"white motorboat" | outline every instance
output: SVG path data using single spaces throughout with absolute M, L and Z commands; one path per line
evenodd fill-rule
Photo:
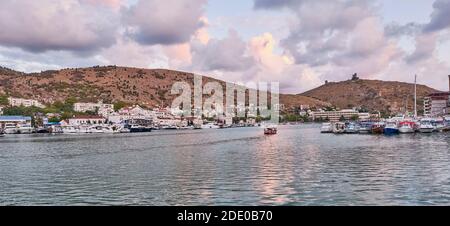
M 74 126 L 63 126 L 62 128 L 62 132 L 66 134 L 72 134 L 79 133 L 79 128 L 78 128 Z
M 349 123 L 345 126 L 345 130 L 344 132 L 348 134 L 355 134 L 359 132 L 359 127 L 356 123 L 352 122 L 350 123 Z
M 345 131 L 345 123 L 339 122 L 335 123 L 333 125 L 333 133 L 338 134 L 343 134 Z
M 321 133 L 333 133 L 333 128 L 331 123 L 323 123 L 321 129 Z
M 19 130 L 17 125 L 12 123 L 6 123 L 4 127 L 4 131 L 2 131 L 6 134 L 17 134 Z
M 34 130 L 32 126 L 30 125 L 32 124 L 20 124 L 22 125 L 18 125 L 18 129 L 17 133 L 20 134 L 29 134 L 33 133 L 33 129 Z
M 202 125 L 202 129 L 218 129 L 221 128 L 217 125 L 213 123 L 207 123 L 209 124 Z
M 104 133 L 103 127 L 104 129 L 104 127 L 100 125 L 96 125 L 98 126 L 93 126 L 89 128 L 89 132 L 92 133 Z
M 413 122 L 408 121 L 404 121 L 399 124 L 399 128 L 398 128 L 400 133 L 405 134 L 409 133 L 413 133 L 415 132 L 414 127 L 415 123 Z
M 102 129 L 103 133 L 108 133 L 110 134 L 115 133 L 119 133 L 120 131 L 118 127 L 114 126 L 103 126 Z
M 421 120 L 419 128 L 419 131 L 422 133 L 432 133 L 435 129 L 436 128 L 432 125 L 431 121 L 427 120 Z

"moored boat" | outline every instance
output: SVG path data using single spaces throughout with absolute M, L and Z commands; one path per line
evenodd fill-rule
M 400 122 L 399 127 L 399 133 L 405 134 L 409 133 L 413 133 L 415 132 L 414 127 L 415 127 L 415 123 L 410 121 L 402 121 L 404 122 Z
M 362 134 L 367 134 L 371 133 L 372 123 L 370 122 L 364 122 L 360 124 L 359 129 L 359 133 Z
M 420 121 L 419 131 L 422 133 L 432 133 L 435 129 L 435 128 L 432 124 L 430 120 L 426 119 L 424 119 Z
M 323 123 L 321 127 L 321 133 L 333 133 L 333 128 L 331 123 Z
M 277 134 L 277 127 L 275 126 L 266 126 L 268 127 L 264 128 L 264 134 L 267 135 L 273 135 Z
M 17 134 L 19 130 L 18 131 L 18 126 L 16 124 L 10 123 L 6 123 L 4 127 L 4 131 L 2 131 L 6 134 Z
M 399 129 L 397 123 L 394 121 L 389 121 L 391 122 L 387 122 L 385 128 L 384 126 L 383 133 L 386 135 L 392 135 L 399 134 Z
M 372 126 L 371 131 L 372 134 L 383 134 L 384 132 L 384 127 L 385 127 L 384 123 L 380 122 L 376 122 L 378 123 L 374 123 Z
M 343 134 L 345 131 L 345 123 L 339 122 L 335 122 L 337 123 L 333 123 L 333 133 L 336 134 Z
M 346 123 L 345 130 L 344 132 L 348 134 L 355 134 L 359 132 L 359 129 L 357 124 L 353 122 L 351 122 L 347 124 Z

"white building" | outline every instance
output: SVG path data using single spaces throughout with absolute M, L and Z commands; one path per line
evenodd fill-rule
M 99 103 L 75 103 L 74 106 L 74 111 L 79 112 L 89 112 L 87 111 L 93 112 L 98 111 L 98 114 L 103 116 L 106 117 L 114 112 L 114 105 L 112 104 L 104 104 L 101 102 L 97 102 Z
M 104 124 L 106 123 L 106 119 L 100 116 L 77 116 L 67 120 L 68 124 L 69 125 L 73 126 L 86 125 L 99 125 Z
M 135 119 L 142 119 L 153 120 L 156 118 L 155 113 L 154 111 L 144 109 L 139 106 L 135 106 L 131 107 L 121 108 L 118 112 L 115 112 L 108 115 L 108 121 L 114 123 L 120 123 L 126 120 Z
M 327 119 L 332 122 L 336 122 L 340 120 L 343 116 L 346 120 L 352 119 L 353 117 L 364 118 L 370 118 L 370 114 L 368 113 L 359 113 L 358 111 L 350 109 L 344 109 L 346 110 L 336 111 L 324 111 L 312 112 L 311 115 L 313 119 L 313 120 L 320 119 L 324 120 Z
M 45 108 L 45 106 L 36 100 L 28 99 L 16 98 L 10 97 L 8 98 L 9 104 L 13 107 L 17 107 L 21 106 L 26 107 L 32 107 Z

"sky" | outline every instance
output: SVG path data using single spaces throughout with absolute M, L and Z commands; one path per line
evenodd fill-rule
M 223 0 L 60 0 L 2 0 L 0 11 L 0 65 L 24 72 L 37 72 L 45 70 L 103 65 L 114 65 L 147 68 L 163 68 L 193 72 L 232 82 L 279 82 L 283 93 L 300 93 L 321 85 L 326 81 L 336 81 L 347 80 L 356 72 L 360 78 L 412 82 L 416 73 L 419 82 L 444 91 L 448 90 L 448 76 L 450 72 L 450 0 L 241 0 L 237 1 Z

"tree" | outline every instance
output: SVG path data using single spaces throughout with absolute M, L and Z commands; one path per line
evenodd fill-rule
M 128 104 L 122 101 L 121 101 L 114 103 L 114 110 L 117 111 L 127 106 L 128 106 Z
M 351 118 L 352 121 L 356 121 L 359 120 L 359 115 L 353 115 Z
M 339 120 L 341 122 L 347 121 L 346 120 L 346 119 L 342 114 Z
M 9 105 L 9 101 L 7 96 L 5 95 L 0 95 L 0 106 L 2 105 L 4 106 Z

